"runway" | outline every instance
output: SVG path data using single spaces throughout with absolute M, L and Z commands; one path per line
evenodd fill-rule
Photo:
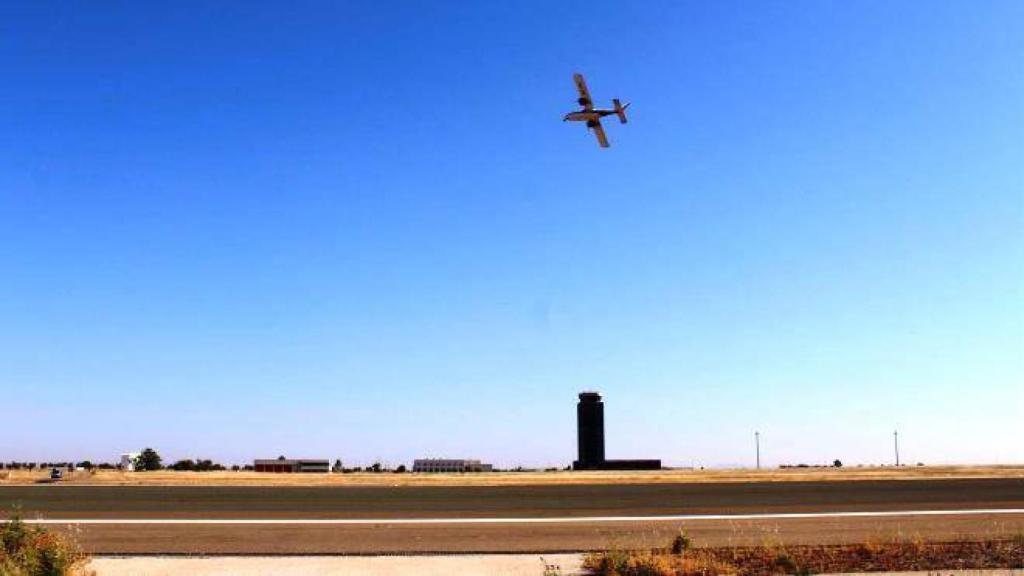
M 806 513 L 679 515 L 656 516 L 629 516 L 501 518 L 395 518 L 391 519 L 347 518 L 324 519 L 282 518 L 268 519 L 246 518 L 145 518 L 94 518 L 78 519 L 56 518 L 32 518 L 23 521 L 28 524 L 41 525 L 370 525 L 378 524 L 399 525 L 514 524 L 591 524 L 637 522 L 670 522 L 769 520 L 853 518 L 937 517 L 1015 515 L 1024 514 L 1024 509 L 972 509 L 968 510 L 923 510 L 860 512 L 828 512 Z
M 763 543 L 767 537 L 782 543 L 834 543 L 914 534 L 925 538 L 980 537 L 1024 532 L 1024 478 L 994 479 L 728 483 L 714 484 L 617 484 L 478 487 L 294 487 L 98 486 L 54 485 L 0 487 L 0 506 L 5 512 L 19 506 L 23 517 L 75 531 L 82 544 L 93 553 L 197 553 L 280 554 L 470 552 L 541 552 L 585 550 L 617 545 L 657 545 L 683 528 L 700 544 Z

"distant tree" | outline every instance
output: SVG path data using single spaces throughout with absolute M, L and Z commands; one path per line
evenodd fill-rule
M 841 468 L 843 466 L 842 462 L 838 459 L 837 459 L 833 461 L 833 466 L 837 468 Z
M 240 471 L 241 467 L 238 465 L 236 464 L 231 466 L 231 470 L 235 472 L 236 472 Z
M 245 464 L 242 469 L 245 471 L 252 471 L 254 470 L 254 466 L 250 464 Z
M 340 459 L 336 459 L 336 460 L 333 467 L 333 472 L 339 473 L 343 471 L 343 464 L 341 460 Z
M 136 471 L 151 471 L 160 470 L 162 467 L 162 459 L 154 449 L 147 446 L 134 461 Z
M 170 468 L 176 471 L 193 471 L 197 468 L 196 464 L 193 460 L 189 459 L 182 459 L 184 460 L 179 460 L 170 466 Z
M 382 471 L 382 465 L 380 462 L 376 462 L 371 465 L 368 470 L 375 473 L 378 473 Z
M 281 455 L 276 459 L 280 461 L 286 460 L 286 457 L 284 455 Z
M 223 465 L 216 463 L 209 459 L 201 459 L 196 461 L 196 470 L 201 472 L 210 471 L 221 471 L 225 469 Z
M 405 473 L 407 470 L 406 466 L 403 464 L 397 467 L 394 472 L 397 473 Z
M 76 467 L 79 467 L 87 470 L 91 470 L 94 467 L 90 460 L 86 460 L 77 463 Z

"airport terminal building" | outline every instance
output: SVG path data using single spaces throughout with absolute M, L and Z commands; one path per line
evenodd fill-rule
M 493 470 L 492 465 L 483 463 L 479 460 L 455 459 L 415 459 L 413 467 L 413 472 L 445 472 L 452 473 L 475 472 L 489 472 Z

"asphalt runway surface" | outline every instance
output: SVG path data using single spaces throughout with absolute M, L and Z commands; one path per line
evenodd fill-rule
M 609 546 L 659 545 L 683 528 L 700 544 L 827 543 L 909 536 L 937 539 L 1024 534 L 1024 479 L 986 479 L 668 484 L 618 484 L 470 487 L 259 487 L 35 485 L 0 487 L 0 507 L 5 513 L 17 507 L 24 518 L 57 522 L 56 527 L 73 531 L 85 547 L 93 553 L 190 553 L 287 554 L 457 552 L 543 552 L 597 549 Z M 213 524 L 209 521 L 268 522 L 252 524 Z M 93 525 L 91 519 L 114 523 Z

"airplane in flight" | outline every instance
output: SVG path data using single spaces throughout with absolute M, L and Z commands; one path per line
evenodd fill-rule
M 614 109 L 595 109 L 583 76 L 577 72 L 574 76 L 575 84 L 579 94 L 578 103 L 582 106 L 582 110 L 571 112 L 565 115 L 562 121 L 585 121 L 587 126 L 593 131 L 601 147 L 606 148 L 610 146 L 600 121 L 602 117 L 614 114 L 618 115 L 621 124 L 625 124 L 627 120 L 625 111 L 629 104 L 621 105 L 619 99 L 613 99 Z

